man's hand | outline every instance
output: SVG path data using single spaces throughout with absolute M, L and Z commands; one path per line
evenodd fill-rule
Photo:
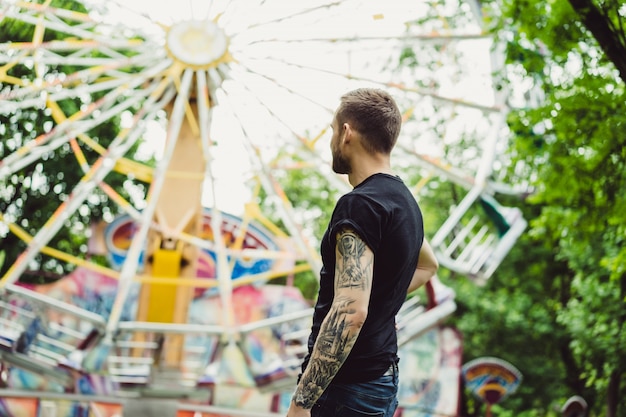
M 291 401 L 289 409 L 286 417 L 310 417 L 311 415 L 311 410 L 302 408 L 298 406 L 293 402 L 295 401 Z

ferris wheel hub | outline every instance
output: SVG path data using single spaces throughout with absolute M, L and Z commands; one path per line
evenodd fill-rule
M 225 33 L 218 25 L 211 21 L 188 20 L 180 22 L 172 26 L 167 33 L 166 42 L 167 49 L 170 55 L 175 59 L 191 67 L 198 68 L 208 68 L 217 65 L 226 54 L 228 46 L 228 39 Z

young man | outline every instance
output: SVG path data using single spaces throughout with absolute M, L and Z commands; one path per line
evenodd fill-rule
M 304 360 L 302 373 L 288 411 L 287 417 L 375 416 L 392 417 L 397 406 L 398 364 L 395 318 L 408 293 L 427 282 L 436 272 L 439 264 L 424 237 L 421 210 L 403 181 L 391 171 L 390 154 L 397 140 L 401 126 L 401 115 L 393 98 L 386 92 L 376 89 L 358 89 L 343 95 L 332 122 L 333 133 L 331 143 L 334 172 L 347 175 L 354 190 L 339 198 L 321 245 L 322 266 L 319 291 L 308 345 L 309 353 Z

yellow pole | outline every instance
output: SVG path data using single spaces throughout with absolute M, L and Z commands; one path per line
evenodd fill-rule
M 177 236 L 183 233 L 195 236 L 200 235 L 202 220 L 201 191 L 204 166 L 195 117 L 191 118 L 187 114 L 183 121 L 159 199 L 154 220 L 159 226 L 158 230 L 152 229 L 149 234 L 145 260 L 147 260 L 145 274 L 149 279 L 142 283 L 138 301 L 137 314 L 137 321 L 176 323 L 187 323 L 188 309 L 193 297 L 194 287 L 189 285 L 173 285 L 167 280 L 184 281 L 195 278 L 199 248 L 180 241 Z M 166 341 L 164 361 L 166 366 L 178 366 L 183 360 L 184 335 L 170 335 Z M 161 277 L 167 282 L 160 282 L 148 277 Z M 192 110 L 196 112 L 196 105 L 192 102 Z M 173 110 L 169 108 L 170 115 Z

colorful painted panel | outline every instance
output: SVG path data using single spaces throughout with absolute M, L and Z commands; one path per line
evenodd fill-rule
M 511 364 L 501 359 L 489 357 L 484 357 L 472 360 L 463 366 L 462 373 L 466 386 L 472 394 L 484 402 L 490 405 L 498 403 L 516 391 L 520 384 L 522 379 L 522 374 Z
M 104 241 L 106 248 L 106 255 L 112 267 L 119 270 L 124 263 L 133 236 L 137 228 L 136 224 L 128 214 L 117 218 L 105 227 L 104 234 Z M 261 226 L 252 222 L 245 225 L 245 235 L 240 249 L 272 250 L 276 251 L 280 250 L 277 240 L 266 230 Z M 269 271 L 275 262 L 271 259 L 247 259 L 239 258 L 234 260 L 232 268 L 232 278 L 236 279 L 245 276 Z M 242 231 L 242 218 L 221 212 L 222 224 L 221 234 L 227 248 L 232 246 Z M 197 277 L 202 278 L 215 278 L 215 252 L 204 248 L 199 255 Z M 202 230 L 199 237 L 207 241 L 213 241 L 214 236 L 211 224 L 211 210 L 204 209 L 202 215 Z M 143 257 L 140 257 L 140 265 L 143 265 Z
M 460 402 L 460 371 L 462 359 L 462 342 L 460 334 L 453 328 L 444 327 L 433 329 L 402 346 L 399 352 L 400 360 L 400 375 L 399 398 L 401 417 L 436 417 L 444 415 L 449 416 L 457 415 Z
M 39 400 L 35 398 L 0 398 L 0 417 L 30 417 L 37 416 L 39 411 Z

